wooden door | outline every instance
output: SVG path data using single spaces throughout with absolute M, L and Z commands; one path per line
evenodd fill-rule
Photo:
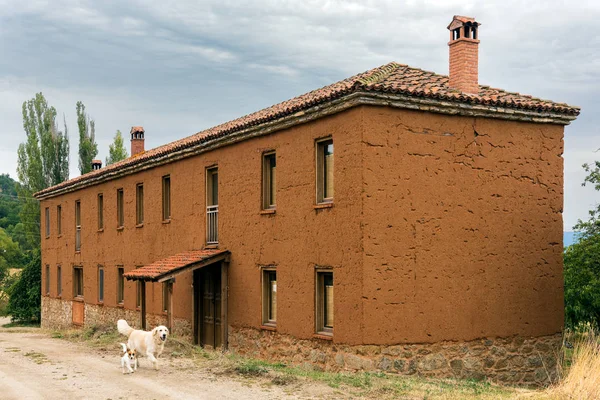
M 83 301 L 72 301 L 72 321 L 74 325 L 78 325 L 79 326 L 84 324 L 84 315 L 85 305 Z
M 205 347 L 218 348 L 221 344 L 221 302 L 221 271 L 220 264 L 203 268 L 195 271 L 194 276 L 196 314 L 196 342 Z

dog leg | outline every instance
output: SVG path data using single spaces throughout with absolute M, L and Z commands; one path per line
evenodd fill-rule
M 148 352 L 147 355 L 148 359 L 152 362 L 155 370 L 158 370 L 158 361 L 152 353 Z
M 134 361 L 134 371 L 137 371 L 138 362 L 137 357 Z

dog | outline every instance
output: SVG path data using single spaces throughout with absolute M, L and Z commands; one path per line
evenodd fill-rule
M 137 330 L 130 327 L 126 321 L 121 319 L 117 323 L 117 328 L 120 333 L 128 337 L 128 342 L 127 344 L 129 348 L 136 351 L 137 355 L 145 355 L 153 364 L 155 370 L 159 370 L 157 358 L 162 354 L 169 332 L 168 328 L 162 325 L 156 327 L 150 331 Z
M 121 359 L 122 372 L 125 374 L 125 367 L 127 367 L 129 373 L 132 373 L 137 370 L 137 364 L 136 349 L 129 349 L 125 343 L 120 343 L 122 347 L 124 353 Z M 133 364 L 134 368 L 132 370 L 131 366 Z

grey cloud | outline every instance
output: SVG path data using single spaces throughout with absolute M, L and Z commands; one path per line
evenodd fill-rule
M 579 105 L 583 107 L 581 118 L 565 130 L 565 225 L 568 229 L 578 218 L 585 218 L 585 211 L 599 196 L 579 186 L 584 174 L 578 166 L 597 157 L 592 150 L 600 146 L 597 93 L 600 89 L 600 38 L 597 22 L 600 18 L 599 1 L 496 1 L 454 0 L 399 1 L 267 0 L 245 1 L 222 0 L 196 1 L 114 1 L 69 0 L 59 1 L 0 1 L 0 112 L 2 143 L 0 150 L 0 171 L 15 174 L 16 145 L 23 140 L 20 110 L 21 103 L 41 90 L 69 122 L 72 147 L 72 176 L 76 176 L 76 131 L 74 109 L 76 100 L 83 100 L 97 123 L 100 156 L 104 157 L 116 128 L 126 132 L 131 125 L 144 125 L 147 130 L 147 147 L 154 147 L 393 60 L 440 73 L 447 73 L 447 26 L 453 14 L 473 15 L 483 24 L 480 33 L 480 83 Z

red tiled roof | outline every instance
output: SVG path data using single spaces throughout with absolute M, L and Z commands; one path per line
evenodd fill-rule
M 368 92 L 391 93 L 415 97 L 436 99 L 452 102 L 527 110 L 531 112 L 550 112 L 575 116 L 579 115 L 579 108 L 562 103 L 557 103 L 481 85 L 478 94 L 466 94 L 448 86 L 448 76 L 433 73 L 393 62 L 356 75 L 256 112 L 194 134 L 194 135 L 163 145 L 140 154 L 64 182 L 36 193 L 35 196 L 43 196 L 55 191 L 106 175 L 114 175 L 117 170 L 166 155 L 173 152 L 208 142 L 250 127 L 275 120 L 355 92 Z
M 153 281 L 157 281 L 164 275 L 178 271 L 194 264 L 203 263 L 207 263 L 219 256 L 228 254 L 229 250 L 208 249 L 203 250 L 199 250 L 183 252 L 152 263 L 130 271 L 124 274 L 127 279 Z

